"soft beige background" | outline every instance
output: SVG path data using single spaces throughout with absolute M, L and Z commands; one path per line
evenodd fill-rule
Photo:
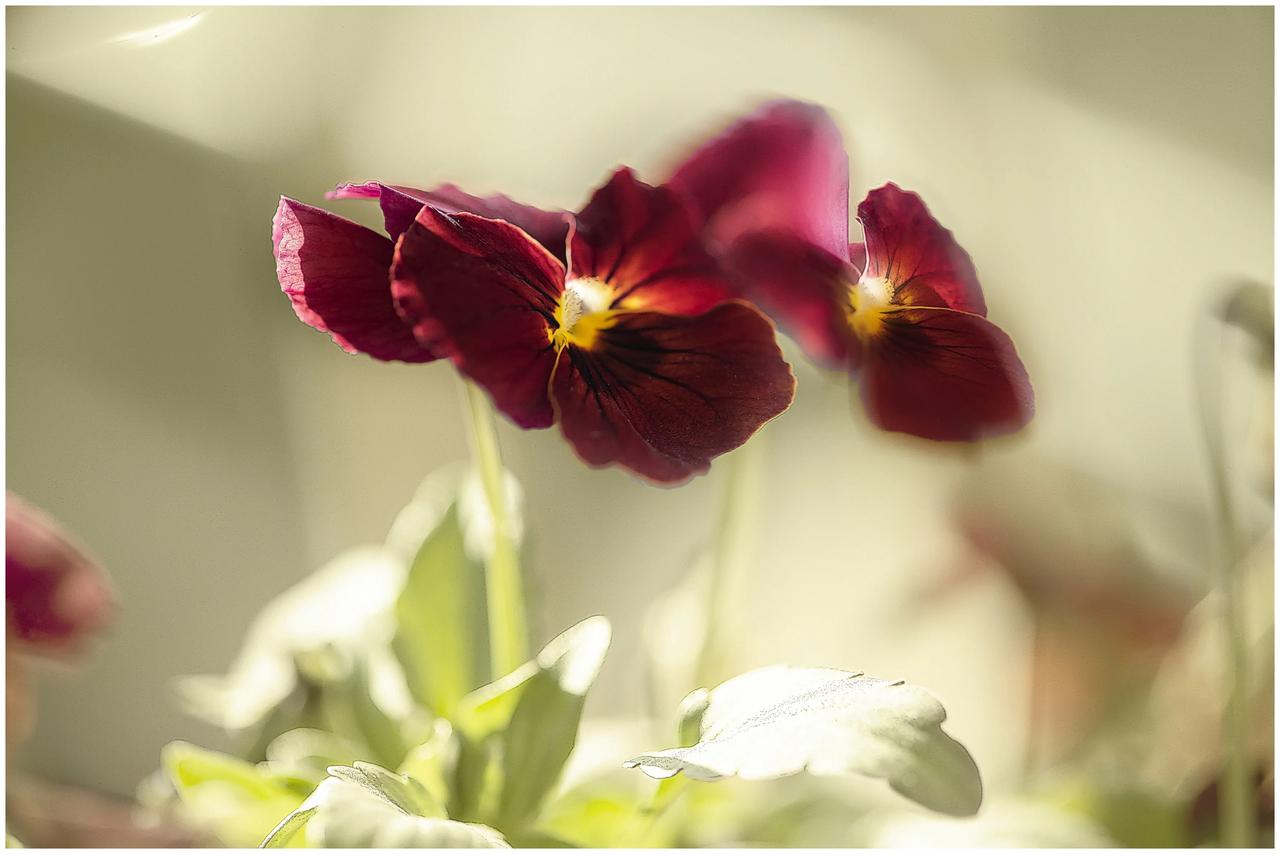
M 171 738 L 215 739 L 175 711 L 165 685 L 176 674 L 222 669 L 261 602 L 343 548 L 378 539 L 424 473 L 466 453 L 454 379 L 448 366 L 390 366 L 345 354 L 295 320 L 275 282 L 267 227 L 279 193 L 314 202 L 337 180 L 374 178 L 423 185 L 445 180 L 572 208 L 620 161 L 655 180 L 685 145 L 768 94 L 802 97 L 829 105 L 845 130 L 853 162 L 853 197 L 889 179 L 920 191 L 977 260 L 993 317 L 1017 339 L 1038 392 L 1038 419 L 1021 438 L 982 449 L 987 460 L 1051 459 L 1103 475 L 1128 489 L 1193 506 L 1202 502 L 1203 470 L 1189 387 L 1192 323 L 1216 280 L 1240 274 L 1270 282 L 1273 268 L 1273 10 L 1259 9 L 212 8 L 173 38 L 127 37 L 200 9 L 17 8 L 8 10 L 8 485 L 65 519 L 111 567 L 126 605 L 124 617 L 88 672 L 52 678 L 27 764 L 55 777 L 127 793 Z M 949 705 L 951 726 L 996 784 L 1017 766 L 1025 720 L 1025 619 L 1001 584 L 983 585 L 926 620 L 900 622 L 908 589 L 949 562 L 955 541 L 942 522 L 943 500 L 973 458 L 870 431 L 839 380 L 800 364 L 797 404 L 765 431 L 768 495 L 750 588 L 737 608 L 750 630 L 735 646 L 741 667 L 780 661 L 850 667 L 929 685 Z M 619 714 L 640 704 L 639 637 L 643 607 L 677 580 L 711 522 L 721 469 L 680 491 L 652 490 L 615 471 L 585 470 L 555 432 L 502 432 L 511 467 L 526 483 L 541 637 L 595 611 L 615 621 L 616 642 L 591 708 Z M 373 224 L 374 211 L 349 202 L 340 209 Z

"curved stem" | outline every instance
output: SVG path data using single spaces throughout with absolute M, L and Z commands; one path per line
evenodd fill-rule
M 473 456 L 479 472 L 493 523 L 494 542 L 486 564 L 486 589 L 492 677 L 496 679 L 520 667 L 528 659 L 528 637 L 522 581 L 514 527 L 509 515 L 509 504 L 505 486 L 505 472 L 500 451 L 493 408 L 484 392 L 471 382 L 464 380 Z
M 1247 752 L 1249 713 L 1247 700 L 1248 652 L 1239 593 L 1239 534 L 1227 466 L 1227 454 L 1219 417 L 1222 410 L 1222 385 L 1225 378 L 1221 363 L 1227 332 L 1226 324 L 1219 324 L 1220 336 L 1213 347 L 1207 339 L 1197 361 L 1196 390 L 1202 437 L 1208 459 L 1218 552 L 1215 569 L 1215 581 L 1220 596 L 1225 657 L 1226 697 L 1223 720 L 1224 764 L 1219 792 L 1222 843 L 1229 847 L 1250 847 L 1253 843 L 1252 785 Z
M 760 502 L 763 477 L 763 435 L 757 434 L 747 443 L 726 457 L 724 463 L 727 469 L 712 548 L 709 583 L 706 602 L 706 634 L 697 665 L 696 674 L 699 686 L 712 687 L 724 678 L 726 640 L 732 636 L 733 617 L 730 608 L 745 572 L 753 539 L 755 516 Z

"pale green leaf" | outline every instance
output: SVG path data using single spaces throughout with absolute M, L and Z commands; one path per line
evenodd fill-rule
M 449 781 L 456 765 L 459 748 L 459 743 L 449 722 L 443 719 L 435 719 L 433 726 L 433 733 L 427 741 L 410 750 L 398 769 L 399 773 L 420 783 L 438 804 L 446 804 L 449 799 Z
M 495 681 L 476 689 L 468 694 L 458 703 L 453 719 L 459 731 L 472 741 L 480 741 L 507 728 L 526 683 L 539 672 L 538 664 L 531 661 Z
M 397 625 L 393 646 L 414 697 L 439 717 L 453 717 L 457 703 L 466 693 L 489 680 L 484 567 L 492 523 L 477 477 L 457 467 L 434 475 L 424 482 L 413 502 L 400 513 L 388 538 L 388 548 L 403 556 L 409 566 L 407 580 L 395 606 Z M 507 492 L 513 503 L 509 510 L 518 530 L 519 487 L 509 475 Z
M 335 766 L 328 769 L 330 776 L 359 786 L 372 794 L 381 797 L 405 813 L 426 817 L 445 817 L 445 811 L 422 784 L 412 778 L 400 775 L 370 763 L 357 762 L 352 766 Z
M 532 819 L 555 784 L 574 746 L 586 694 L 599 671 L 610 643 L 611 629 L 606 618 L 598 616 L 583 621 L 551 641 L 537 656 L 538 672 L 523 683 L 509 723 L 501 734 L 504 779 L 497 814 L 499 827 L 515 827 Z
M 314 814 L 317 808 L 310 807 L 305 809 L 300 808 L 288 814 L 264 840 L 259 847 L 264 848 L 282 848 L 288 846 L 298 833 Z
M 346 552 L 268 603 L 250 625 L 243 645 L 227 675 L 184 677 L 174 685 L 186 711 L 234 732 L 259 726 L 299 688 L 299 667 L 341 676 L 353 661 L 385 654 L 394 602 L 404 583 L 405 565 L 394 553 L 382 547 L 362 547 Z M 392 697 L 390 706 L 404 705 L 404 698 Z
M 497 831 L 484 826 L 419 815 L 409 812 L 383 794 L 379 785 L 365 785 L 370 781 L 357 782 L 345 776 L 327 778 L 293 816 L 281 823 L 278 831 L 288 827 L 291 834 L 305 825 L 307 844 L 312 847 L 347 848 L 502 848 L 509 847 Z M 371 771 L 366 767 L 365 772 L 382 782 L 382 774 L 392 774 L 382 769 Z
M 223 844 L 233 847 L 249 847 L 255 845 L 287 815 L 299 805 L 312 787 L 309 782 L 271 773 L 263 766 L 176 741 L 162 750 L 162 765 L 180 800 L 183 814 L 194 824 L 216 835 Z
M 700 740 L 696 744 L 638 756 L 625 764 L 660 779 L 682 772 L 691 779 L 711 781 L 726 777 L 772 779 L 805 771 L 817 775 L 855 773 L 887 780 L 894 790 L 931 809 L 953 815 L 974 815 L 982 800 L 982 787 L 978 769 L 967 749 L 940 729 L 947 714 L 940 703 L 922 688 L 837 670 L 776 666 L 753 671 L 731 679 L 710 692 L 701 723 Z

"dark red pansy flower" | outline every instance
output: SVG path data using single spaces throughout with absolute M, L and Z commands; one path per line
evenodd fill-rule
M 279 281 L 301 321 L 328 334 L 345 350 L 388 361 L 427 362 L 436 358 L 434 351 L 418 342 L 395 308 L 390 292 L 389 273 L 395 241 L 413 222 L 424 203 L 449 211 L 464 211 L 514 222 L 553 251 L 563 254 L 568 226 L 565 212 L 546 211 L 519 204 L 504 196 L 475 197 L 449 184 L 429 191 L 372 183 L 341 185 L 327 197 L 378 199 L 382 208 L 387 236 L 324 210 L 282 197 L 273 222 L 273 243 Z
M 618 464 L 656 483 L 677 483 L 707 470 L 713 458 L 742 444 L 764 423 L 788 408 L 794 393 L 794 379 L 776 344 L 772 324 L 750 304 L 732 300 L 719 267 L 702 247 L 696 222 L 676 193 L 639 182 L 628 169 L 620 169 L 572 220 L 565 251 L 558 253 L 512 222 L 430 204 L 422 207 L 397 244 L 391 271 L 393 295 L 421 345 L 452 360 L 461 372 L 487 390 L 498 408 L 523 428 L 543 428 L 557 422 L 580 457 L 592 466 Z
M 857 373 L 866 410 L 877 426 L 936 440 L 972 440 L 1017 430 L 1031 419 L 1034 407 L 1030 382 L 1009 336 L 985 318 L 986 308 L 971 259 L 950 233 L 933 218 L 919 196 L 890 183 L 870 193 L 857 209 L 866 242 L 850 244 L 840 225 L 847 222 L 847 161 L 839 134 L 829 116 L 816 106 L 787 101 L 769 104 L 693 154 L 674 174 L 667 184 L 685 195 L 704 218 L 705 241 L 721 258 L 742 293 L 771 315 L 818 364 Z

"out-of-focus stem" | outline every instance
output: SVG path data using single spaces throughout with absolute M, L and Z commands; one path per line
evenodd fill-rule
M 1203 350 L 1197 354 L 1197 398 L 1202 434 L 1208 460 L 1213 508 L 1217 531 L 1217 552 L 1215 580 L 1220 600 L 1225 660 L 1225 684 L 1226 700 L 1223 719 L 1224 763 L 1219 791 L 1222 844 L 1228 847 L 1251 847 L 1254 837 L 1252 783 L 1248 757 L 1248 654 L 1239 593 L 1240 541 L 1227 467 L 1227 454 L 1221 426 L 1222 399 L 1221 388 L 1225 378 L 1222 366 L 1227 330 L 1225 324 L 1215 323 L 1219 336 L 1211 341 L 1206 331 Z
M 699 686 L 711 688 L 724 679 L 725 651 L 735 620 L 730 608 L 746 569 L 752 544 L 763 479 L 764 448 L 762 435 L 758 434 L 725 458 L 726 473 L 712 548 L 708 593 L 706 603 L 706 634 L 696 670 Z
M 463 381 L 469 416 L 471 445 L 493 523 L 494 542 L 486 567 L 486 587 L 492 676 L 497 679 L 521 666 L 528 659 L 528 638 L 524 597 L 514 528 L 508 512 L 509 505 L 505 487 L 505 472 L 498 442 L 494 411 L 484 392 L 471 382 Z

